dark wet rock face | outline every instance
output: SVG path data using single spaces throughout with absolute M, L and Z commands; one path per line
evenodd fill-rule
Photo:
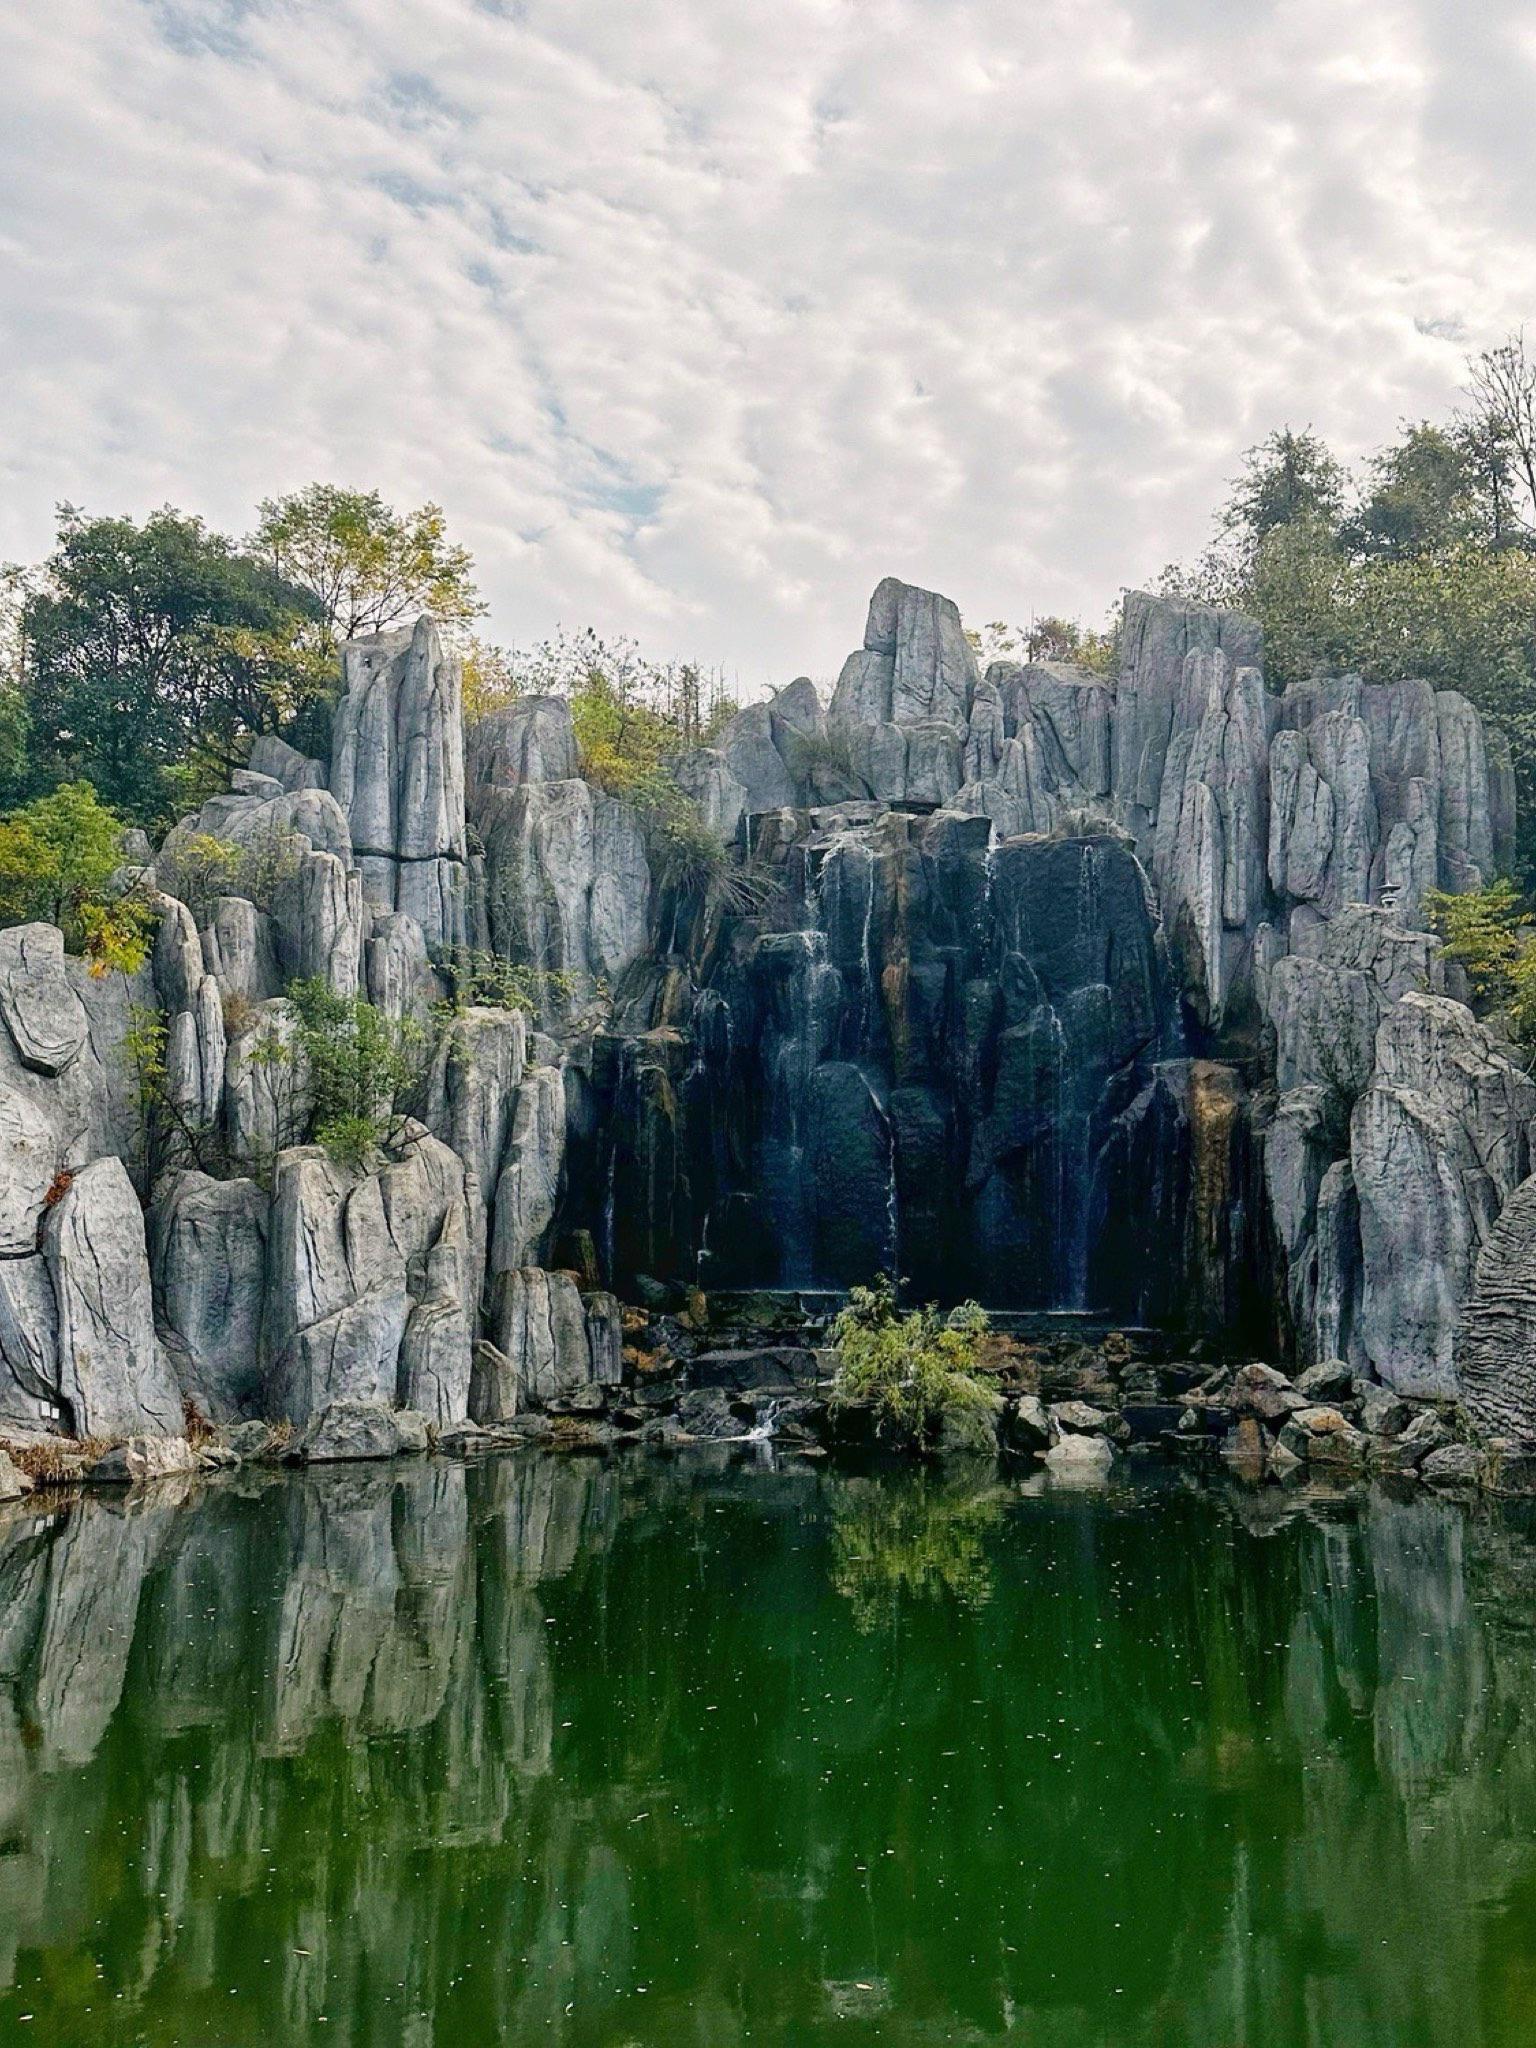
M 614 1265 L 622 1287 L 639 1271 L 693 1277 L 708 1285 L 849 1285 L 884 1269 L 907 1274 L 917 1292 L 1019 1307 L 1091 1308 L 1133 1321 L 1242 1313 L 1220 1276 L 1239 1278 L 1253 1204 L 1243 1082 L 1229 1065 L 1186 1058 L 1185 1029 L 1146 873 L 1125 840 L 1109 835 L 993 842 L 986 818 L 848 810 L 808 816 L 789 844 L 774 929 L 742 936 L 696 1012 L 695 1033 L 653 1032 L 611 1046 L 593 1072 L 608 1090 Z

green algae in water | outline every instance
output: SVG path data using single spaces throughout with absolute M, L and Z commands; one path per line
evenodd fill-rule
M 98 1499 L 0 1522 L 0 2039 L 71 2048 L 108 2044 L 612 2044 L 1024 2043 L 1182 2048 L 1499 2048 L 1536 2039 L 1536 1545 L 1511 1524 L 1429 1498 L 1305 1502 L 1167 1480 L 1088 1493 L 1021 1489 L 1016 1478 L 739 1465 L 705 1454 L 671 1463 L 514 1457 L 468 1470 L 439 1462 L 220 1485 L 193 1504 Z

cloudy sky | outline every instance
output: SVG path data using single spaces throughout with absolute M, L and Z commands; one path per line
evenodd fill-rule
M 319 478 L 379 488 L 397 504 L 436 498 L 476 556 L 495 638 L 526 642 L 560 623 L 633 633 L 651 650 L 723 664 L 746 687 L 834 668 L 859 637 L 868 589 L 886 572 L 946 590 L 973 621 L 1062 608 L 1098 620 L 1119 588 L 1196 549 L 1241 450 L 1279 421 L 1312 422 L 1351 455 L 1455 401 L 1464 355 L 1536 313 L 1536 17 L 1496 0 L 702 0 L 41 0 L 0 9 L 0 559 L 43 553 L 56 499 L 135 515 L 168 500 L 242 532 L 259 497 Z

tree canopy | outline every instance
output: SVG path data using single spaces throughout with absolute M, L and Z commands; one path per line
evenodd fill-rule
M 1398 437 L 1352 477 L 1311 429 L 1281 428 L 1249 452 L 1217 521 L 1216 539 L 1196 564 L 1166 571 L 1162 587 L 1170 595 L 1250 610 L 1264 625 L 1266 678 L 1274 689 L 1319 672 L 1352 673 L 1385 684 L 1413 677 L 1465 692 L 1510 740 L 1519 790 L 1523 867 L 1536 875 L 1536 367 L 1518 336 L 1470 363 L 1467 405 L 1447 422 L 1404 422 Z
M 325 751 L 330 706 L 340 685 L 339 641 L 431 610 L 460 632 L 479 611 L 468 552 L 447 540 L 437 506 L 397 515 L 379 496 L 318 484 L 263 504 L 257 532 L 243 544 L 168 506 L 139 521 L 61 507 L 54 551 L 38 568 L 0 567 L 0 802 L 21 800 L 65 781 L 84 780 L 132 821 L 157 829 L 228 778 L 258 734 L 277 731 L 309 751 Z
M 466 549 L 448 540 L 442 508 L 430 503 L 402 515 L 386 505 L 377 491 L 360 492 L 318 482 L 287 495 L 263 501 L 249 547 L 281 580 L 306 592 L 335 641 L 379 632 L 428 610 L 447 625 L 464 624 L 485 612 L 472 581 L 472 558 Z
M 145 822 L 157 822 L 202 775 L 225 776 L 257 732 L 274 729 L 325 682 L 325 671 L 304 639 L 316 609 L 306 595 L 196 519 L 166 507 L 139 523 L 127 518 L 88 517 L 68 506 L 61 511 L 57 545 L 21 604 L 18 692 L 24 706 L 31 779 L 45 784 L 61 777 L 88 779 L 106 800 Z

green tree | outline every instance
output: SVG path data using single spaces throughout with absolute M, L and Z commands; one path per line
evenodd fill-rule
M 1440 936 L 1442 957 L 1464 969 L 1478 1011 L 1500 1011 L 1515 1043 L 1528 1053 L 1536 1053 L 1536 927 L 1528 905 L 1511 882 L 1502 877 L 1480 890 L 1461 893 L 1431 892 L 1425 902 L 1432 930 Z
M 91 518 L 64 506 L 55 550 L 21 608 L 24 692 L 35 775 L 89 779 L 107 801 L 145 825 L 162 823 L 188 789 L 221 779 L 242 759 L 251 736 L 279 725 L 320 682 L 313 656 L 304 646 L 304 626 L 313 619 L 313 601 L 195 519 L 167 507 L 139 523 L 127 518 Z
M 1501 516 L 1496 521 L 1500 541 L 1536 536 L 1536 355 L 1528 348 L 1523 327 L 1497 346 L 1468 361 L 1470 420 Z
M 60 925 L 77 946 L 85 936 L 80 916 L 85 906 L 104 903 L 114 894 L 113 877 L 120 864 L 124 826 L 121 818 L 101 802 L 88 782 L 69 783 L 6 814 L 0 821 L 0 924 L 41 920 Z
M 1425 421 L 1405 426 L 1401 441 L 1377 455 L 1369 466 L 1364 494 L 1357 511 L 1343 524 L 1341 538 L 1348 551 L 1366 557 L 1408 558 L 1453 546 L 1477 538 L 1481 521 L 1478 469 L 1467 437 Z
M 1248 453 L 1242 476 L 1218 518 L 1218 538 L 1193 567 L 1166 570 L 1159 587 L 1172 598 L 1233 606 L 1257 615 L 1264 629 L 1266 681 L 1276 690 L 1317 673 L 1359 673 L 1368 682 L 1391 683 L 1411 677 L 1465 693 L 1510 742 L 1519 799 L 1522 873 L 1536 873 L 1536 552 L 1526 528 L 1536 506 L 1536 370 L 1519 336 L 1474 364 L 1474 405 L 1467 415 L 1443 428 L 1429 421 L 1411 424 L 1370 462 L 1346 516 L 1346 473 L 1315 436 L 1282 430 Z
M 359 492 L 319 483 L 260 504 L 259 523 L 248 545 L 278 577 L 307 591 L 329 634 L 339 641 L 384 630 L 426 610 L 448 625 L 463 624 L 485 613 L 472 580 L 473 560 L 466 549 L 447 540 L 444 512 L 431 502 L 403 515 L 386 505 L 378 492 Z
M 312 1109 L 311 1137 L 343 1164 L 362 1167 L 395 1130 L 403 1097 L 419 1082 L 426 1040 L 422 1028 L 411 1019 L 393 1020 L 363 998 L 337 995 L 321 978 L 293 982 L 288 992 L 298 1018 L 297 1047 L 307 1078 Z
M 1347 499 L 1347 474 L 1323 442 L 1308 428 L 1298 432 L 1286 425 L 1249 450 L 1223 516 L 1222 526 L 1243 560 L 1251 561 L 1268 537 L 1277 530 L 1303 521 L 1315 524 L 1318 531 L 1336 529 Z

